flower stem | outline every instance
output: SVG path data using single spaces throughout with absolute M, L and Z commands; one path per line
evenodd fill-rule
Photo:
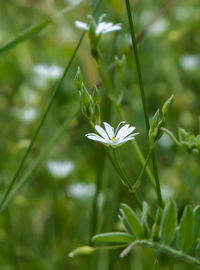
M 163 127 L 162 126 L 161 130 L 168 135 L 175 144 L 180 147 L 182 145 L 180 143 L 176 138 L 171 131 Z
M 132 18 L 130 4 L 129 0 L 126 0 L 126 4 L 127 12 L 130 28 L 132 41 L 134 54 L 136 65 L 138 76 L 139 83 L 141 96 L 143 108 L 144 115 L 145 119 L 147 134 L 148 134 L 149 128 L 149 121 L 147 107 L 146 101 L 143 84 L 141 69 L 140 64 L 137 47 L 135 35 L 135 32 Z M 163 208 L 164 205 L 161 193 L 160 184 L 157 167 L 155 155 L 154 151 L 152 151 L 152 160 L 153 168 L 155 179 L 157 193 L 158 201 L 159 205 Z
M 142 209 L 142 203 L 136 193 L 134 193 L 131 191 L 132 189 L 131 185 L 121 169 L 119 165 L 117 160 L 114 160 L 107 149 L 105 148 L 107 155 L 112 164 L 119 176 L 122 181 L 122 183 L 126 186 L 128 186 L 129 190 L 131 193 L 138 206 L 141 211 Z
M 149 149 L 149 151 L 147 155 L 147 157 L 144 164 L 142 169 L 133 187 L 133 190 L 136 191 L 139 187 L 141 185 L 142 177 L 148 163 L 150 156 L 151 158 L 151 153 L 152 149 Z

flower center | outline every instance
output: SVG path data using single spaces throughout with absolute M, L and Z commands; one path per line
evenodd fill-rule
M 116 141 L 116 139 L 114 135 L 112 138 L 112 141 Z

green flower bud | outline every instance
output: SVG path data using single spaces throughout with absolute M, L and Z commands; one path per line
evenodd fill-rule
M 81 91 L 82 85 L 83 80 L 81 70 L 80 72 L 80 67 L 78 67 L 77 72 L 74 79 L 74 88 L 79 91 Z
M 95 251 L 95 248 L 88 246 L 83 246 L 81 247 L 80 247 L 76 249 L 69 253 L 69 257 L 72 257 L 70 258 L 77 256 L 87 256 L 91 254 Z
M 101 97 L 98 89 L 95 85 L 93 92 L 92 97 L 95 104 L 100 104 L 101 100 Z
M 150 123 L 150 129 L 155 129 L 158 125 L 160 117 L 160 115 L 159 108 L 154 115 Z
M 87 107 L 89 105 L 91 98 L 91 97 L 84 84 L 85 83 L 82 83 L 81 88 L 81 102 Z
M 169 113 L 172 107 L 174 95 L 172 95 L 164 104 L 162 108 L 162 113 L 165 118 Z

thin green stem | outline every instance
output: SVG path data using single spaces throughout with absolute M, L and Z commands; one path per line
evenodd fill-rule
M 65 14 L 69 12 L 74 8 L 80 4 L 78 3 L 76 3 L 64 8 L 60 11 L 54 15 L 53 15 L 48 19 L 36 25 L 29 28 L 18 34 L 18 35 L 7 42 L 0 47 L 0 55 L 4 54 L 5 53 L 14 47 L 30 38 L 31 38 L 37 34 L 41 31 L 47 26 L 60 16 Z
M 35 132 L 27 149 L 24 154 L 14 175 L 1 199 L 0 204 L 0 211 L 1 211 L 5 201 L 7 198 L 12 188 L 15 183 L 18 176 L 22 169 L 26 159 L 31 150 L 34 143 L 44 122 L 51 107 L 65 78 L 68 72 L 71 67 L 72 63 L 81 44 L 85 35 L 86 31 L 83 31 L 83 32 L 76 46 L 68 63 L 64 71 L 62 76 L 58 82 L 46 107 L 40 121 L 38 126 Z M 99 0 L 96 5 L 94 9 L 93 14 L 95 13 L 101 1 L 102 0 Z
M 181 146 L 180 142 L 179 142 L 171 131 L 163 127 L 162 126 L 161 130 L 168 135 L 175 144 L 180 147 Z
M 132 41 L 134 54 L 136 65 L 139 83 L 141 96 L 144 114 L 146 126 L 147 133 L 148 135 L 149 127 L 149 121 L 147 107 L 146 101 L 143 84 L 142 76 L 139 58 L 136 41 L 135 34 L 134 26 L 132 18 L 130 4 L 129 0 L 126 0 L 126 4 L 127 12 L 129 23 L 131 34 Z M 159 205 L 163 208 L 163 204 L 164 205 L 161 193 L 160 184 L 157 167 L 155 155 L 154 151 L 152 151 L 152 160 L 153 168 L 155 179 L 157 193 L 158 201 Z
M 108 157 L 111 162 L 111 163 L 115 169 L 118 174 L 120 178 L 123 182 L 123 185 L 124 183 L 127 187 L 126 181 L 127 181 L 126 177 L 123 173 L 120 167 L 116 163 L 112 157 L 107 149 L 105 149 L 106 151 L 106 153 Z M 141 211 L 142 209 L 142 203 L 136 193 L 131 192 L 132 195 L 138 206 Z M 128 186 L 130 192 L 131 190 L 131 186 L 130 184 L 130 189 Z
M 143 167 L 133 187 L 133 190 L 136 191 L 139 187 L 141 185 L 142 177 L 146 168 L 147 165 L 150 157 L 151 157 L 151 153 L 152 149 L 149 149 L 149 152 L 148 152 L 146 160 L 144 165 L 143 166 Z

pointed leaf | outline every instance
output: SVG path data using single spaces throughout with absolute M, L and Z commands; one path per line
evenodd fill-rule
M 131 242 L 135 239 L 134 238 L 131 234 L 120 232 L 112 232 L 108 233 L 104 233 L 95 235 L 92 239 L 93 242 Z
M 161 222 L 160 231 L 160 236 L 162 243 L 168 245 L 173 241 L 175 234 L 177 223 L 177 208 L 176 203 L 172 200 L 166 204 L 166 205 L 164 209 L 162 218 Z
M 121 211 L 127 221 L 129 225 L 131 230 L 136 237 L 139 238 L 139 239 L 143 237 L 143 229 L 142 225 L 140 221 L 133 210 L 127 205 L 125 204 L 121 204 Z
M 177 240 L 177 245 L 179 249 L 184 250 L 182 251 L 188 250 L 193 246 L 194 240 L 194 214 L 192 210 L 191 206 L 187 205 L 184 210 L 180 223 L 180 226 L 178 231 Z
M 194 223 L 194 240 L 196 240 L 199 235 L 200 227 L 200 207 L 199 205 L 195 207 L 193 211 L 195 220 Z

